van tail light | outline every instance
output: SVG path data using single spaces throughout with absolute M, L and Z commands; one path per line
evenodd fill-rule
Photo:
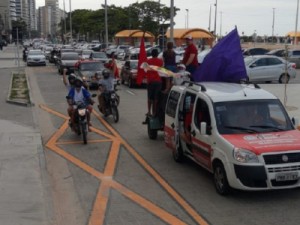
M 295 63 L 291 63 L 291 67 L 295 69 L 296 69 L 296 64 Z

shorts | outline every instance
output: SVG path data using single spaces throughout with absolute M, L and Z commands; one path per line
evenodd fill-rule
M 161 82 L 150 82 L 152 83 L 148 83 L 147 88 L 148 99 L 151 100 L 158 100 L 161 92 L 162 84 Z

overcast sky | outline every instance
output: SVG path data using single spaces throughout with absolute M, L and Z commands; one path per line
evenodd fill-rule
M 245 35 L 251 35 L 255 32 L 261 36 L 265 35 L 269 36 L 273 33 L 276 35 L 284 36 L 291 31 L 295 31 L 296 23 L 296 16 L 297 0 L 217 0 L 217 14 L 216 33 L 224 35 L 229 32 L 230 32 L 236 25 L 241 36 L 243 31 Z M 188 28 L 199 28 L 208 29 L 210 17 L 211 19 L 210 30 L 214 30 L 215 18 L 215 6 L 216 0 L 174 0 L 175 7 L 182 9 L 179 11 L 174 19 L 175 23 L 175 28 L 186 28 L 188 23 Z M 101 4 L 104 4 L 105 0 L 71 0 L 71 5 L 72 11 L 76 9 L 90 9 L 95 10 L 101 8 Z M 107 0 L 108 5 L 113 5 L 125 7 L 138 1 L 135 0 Z M 170 0 L 157 0 L 163 5 L 170 6 Z M 36 0 L 37 7 L 45 5 L 45 0 Z M 69 4 L 70 0 L 65 0 L 65 8 L 68 13 L 69 10 Z M 63 8 L 63 0 L 59 0 L 59 5 L 62 10 Z M 298 23 L 297 31 L 299 31 L 300 24 Z M 274 32 L 272 27 L 274 21 Z M 137 2 L 142 2 L 141 0 Z

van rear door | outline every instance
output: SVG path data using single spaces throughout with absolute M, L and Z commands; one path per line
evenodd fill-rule
M 168 98 L 166 106 L 165 115 L 164 136 L 165 142 L 167 146 L 173 150 L 177 149 L 176 148 L 176 138 L 178 137 L 178 133 L 179 119 L 178 120 L 179 114 L 180 102 L 181 102 L 183 91 L 185 87 L 174 86 L 170 92 Z

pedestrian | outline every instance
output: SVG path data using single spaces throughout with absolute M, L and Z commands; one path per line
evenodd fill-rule
M 160 97 L 162 86 L 162 80 L 157 71 L 152 70 L 148 70 L 146 74 L 147 78 L 147 95 L 148 99 L 147 103 L 148 107 L 148 115 L 156 116 L 158 105 L 158 101 Z M 154 66 L 163 67 L 163 60 L 159 58 L 158 57 L 158 50 L 154 48 L 151 52 L 152 59 L 150 57 L 147 61 L 148 64 Z
M 107 63 L 106 68 L 110 69 L 112 71 L 112 75 L 113 74 L 115 79 L 118 78 L 119 78 L 119 72 L 116 61 L 116 57 L 114 53 L 114 51 L 111 55 L 111 60 L 109 60 L 108 65 Z
M 164 68 L 165 68 L 175 73 L 176 71 L 177 73 L 176 58 L 176 54 L 173 48 L 173 42 L 168 42 L 167 44 L 167 48 L 163 53 Z M 167 93 L 166 94 L 170 91 L 171 87 L 172 79 L 171 77 L 165 77 L 164 80 L 165 80 L 164 84 L 166 85 L 162 85 L 166 88 L 163 88 L 163 93 Z
M 0 40 L 0 49 L 2 52 L 3 48 L 3 40 Z
M 197 60 L 198 51 L 195 45 L 194 45 L 192 36 L 188 35 L 190 36 L 186 36 L 185 41 L 186 39 L 186 44 L 187 46 L 185 50 L 184 57 L 182 63 L 186 66 L 186 70 L 191 73 L 191 78 L 193 81 L 193 74 L 197 68 L 198 66 L 198 58 Z

